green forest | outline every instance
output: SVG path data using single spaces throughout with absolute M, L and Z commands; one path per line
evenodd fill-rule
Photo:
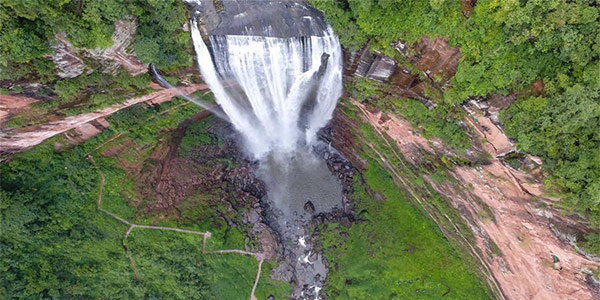
M 519 100 L 502 114 L 502 121 L 508 134 L 518 142 L 519 150 L 542 157 L 546 170 L 552 175 L 547 184 L 565 196 L 570 207 L 600 223 L 600 41 L 599 2 L 592 0 L 549 0 L 515 1 L 478 0 L 468 18 L 463 15 L 460 1 L 442 0 L 420 1 L 390 0 L 359 0 L 337 1 L 314 0 L 310 3 L 322 10 L 347 49 L 356 50 L 370 40 L 371 49 L 396 56 L 390 44 L 399 40 L 412 45 L 424 36 L 447 38 L 451 45 L 460 47 L 461 61 L 450 88 L 438 100 L 437 114 L 447 114 L 467 99 L 499 94 L 519 93 Z M 134 46 L 136 53 L 143 62 L 154 62 L 167 69 L 191 65 L 189 36 L 179 25 L 186 19 L 182 1 L 152 1 L 114 0 L 98 2 L 74 1 L 40 1 L 34 4 L 30 1 L 9 0 L 1 3 L 0 14 L 0 80 L 36 79 L 48 82 L 56 81 L 52 62 L 45 57 L 50 53 L 54 32 L 65 31 L 74 46 L 85 48 L 105 47 L 109 45 L 115 21 L 129 15 L 135 16 L 139 23 Z M 529 95 L 525 92 L 532 83 L 539 80 L 543 81 L 544 91 L 542 96 Z
M 513 93 L 519 95 L 518 100 L 500 116 L 508 135 L 516 140 L 519 150 L 542 158 L 545 169 L 550 175 L 545 185 L 564 198 L 563 207 L 569 211 L 576 211 L 587 217 L 600 228 L 600 2 L 593 0 L 477 0 L 467 19 L 463 14 L 463 1 L 441 0 L 419 1 L 391 0 L 365 0 L 327 1 L 313 0 L 311 4 L 323 11 L 347 49 L 357 50 L 369 40 L 372 51 L 379 51 L 394 57 L 399 54 L 392 46 L 393 42 L 402 41 L 410 45 L 419 42 L 423 36 L 446 38 L 451 45 L 460 47 L 461 59 L 451 85 L 437 101 L 438 115 L 457 116 L 451 113 L 467 99 L 485 97 L 495 94 L 507 95 Z M 542 95 L 532 95 L 528 91 L 533 82 L 543 81 L 544 90 Z
M 49 140 L 7 163 L 0 164 L 0 299 L 216 299 L 243 299 L 247 297 L 256 275 L 257 262 L 254 258 L 237 255 L 202 254 L 202 236 L 155 230 L 134 230 L 126 241 L 123 237 L 128 227 L 96 209 L 96 200 L 101 192 L 105 209 L 138 224 L 169 226 L 200 231 L 209 230 L 213 236 L 206 245 L 210 250 L 244 247 L 244 228 L 229 228 L 222 217 L 224 208 L 193 202 L 197 198 L 202 199 L 212 196 L 199 193 L 190 196 L 183 218 L 167 213 L 149 213 L 131 203 L 137 198 L 136 184 L 140 178 L 128 174 L 123 165 L 141 163 L 148 159 L 145 168 L 151 168 L 154 161 L 148 158 L 152 153 L 183 120 L 197 113 L 199 109 L 183 100 L 179 100 L 148 109 L 141 104 L 119 112 L 110 117 L 111 128 L 84 144 L 58 151 L 54 147 L 55 143 L 66 143 L 65 138 L 61 136 Z M 187 149 L 202 147 L 216 138 L 201 130 L 211 123 L 210 119 L 195 124 L 182 139 L 183 156 Z M 289 284 L 264 276 L 257 288 L 257 296 L 264 300 L 269 294 L 281 297 L 289 293 Z M 124 159 L 102 155 L 106 149 L 120 145 L 129 141 L 145 149 L 140 157 L 134 146 Z M 125 244 L 137 267 L 135 273 L 124 250 Z M 272 266 L 266 263 L 262 269 L 266 275 Z M 103 174 L 106 180 L 102 189 L 99 174 Z M 93 155 L 95 164 L 85 158 Z M 196 135 L 199 130 L 205 135 Z
M 189 34 L 182 30 L 182 25 L 186 23 L 184 1 L 170 0 L 109 0 L 103 1 L 65 0 L 55 1 L 37 0 L 33 1 L 19 0 L 7 0 L 0 3 L 0 80 L 34 79 L 44 82 L 51 82 L 56 79 L 53 62 L 46 57 L 52 52 L 51 46 L 54 41 L 54 34 L 61 32 L 66 34 L 73 46 L 82 49 L 106 48 L 112 44 L 111 37 L 114 31 L 114 22 L 132 15 L 139 22 L 133 47 L 137 56 L 144 62 L 152 62 L 163 68 L 187 67 L 191 65 L 191 47 Z
M 350 194 L 358 221 L 347 227 L 334 222 L 315 225 L 321 253 L 331 264 L 323 294 L 330 299 L 465 299 L 490 299 L 495 296 L 477 262 L 452 235 L 464 231 L 467 239 L 475 245 L 474 235 L 447 198 L 422 179 L 428 177 L 451 181 L 448 169 L 479 164 L 461 157 L 473 146 L 472 135 L 464 124 L 467 115 L 462 105 L 471 99 L 483 100 L 496 95 L 513 96 L 516 100 L 500 113 L 500 124 L 520 153 L 541 157 L 546 194 L 565 215 L 575 216 L 592 231 L 579 246 L 589 253 L 600 255 L 600 155 L 600 0 L 305 0 L 320 11 L 337 34 L 344 49 L 350 52 L 364 49 L 393 58 L 399 65 L 409 64 L 394 45 L 402 41 L 410 55 L 423 38 L 442 38 L 460 49 L 460 61 L 451 82 L 427 97 L 436 105 L 430 109 L 415 99 L 400 99 L 387 96 L 388 83 L 362 78 L 345 78 L 345 93 L 337 107 L 346 118 L 356 121 L 355 136 L 360 146 L 354 150 L 369 168 L 358 170 Z M 107 210 L 139 224 L 167 226 L 214 233 L 209 249 L 257 249 L 257 241 L 249 239 L 249 228 L 231 226 L 231 219 L 241 224 L 241 214 L 216 201 L 216 193 L 231 194 L 229 190 L 190 195 L 173 214 L 149 213 L 134 204 L 140 201 L 138 179 L 131 176 L 123 165 L 138 164 L 148 172 L 160 161 L 152 157 L 185 125 L 176 157 L 191 160 L 198 150 L 223 146 L 223 141 L 207 131 L 216 117 L 187 123 L 202 110 L 180 98 L 157 105 L 137 104 L 107 117 L 110 127 L 80 145 L 72 145 L 60 134 L 24 152 L 0 156 L 0 299 L 247 299 L 259 265 L 253 257 L 205 255 L 198 251 L 203 237 L 164 231 L 134 230 L 125 242 L 127 226 L 98 211 L 95 200 L 103 192 Z M 94 69 L 96 62 L 85 61 L 90 73 L 73 78 L 60 78 L 51 57 L 58 33 L 65 35 L 78 50 L 110 47 L 116 21 L 131 17 L 138 24 L 130 51 L 144 63 L 154 63 L 173 85 L 202 82 L 194 66 L 194 50 L 186 24 L 190 16 L 183 0 L 1 0 L 0 5 L 0 95 L 24 95 L 22 87 L 33 82 L 41 84 L 28 110 L 1 123 L 0 133 L 33 128 L 56 119 L 92 112 L 154 91 L 150 74 L 132 76 L 121 68 L 114 76 Z M 427 157 L 434 170 L 412 165 L 396 156 L 396 151 L 365 122 L 359 121 L 358 109 L 346 100 L 349 94 L 361 103 L 378 98 L 376 105 L 384 113 L 395 113 L 410 121 L 424 138 L 438 138 L 459 156 Z M 294 284 L 273 279 L 268 275 L 278 264 L 274 261 L 265 261 L 256 292 L 258 299 L 288 299 Z M 393 164 L 427 203 L 421 207 L 408 190 L 397 183 L 389 167 Z M 135 145 L 121 157 L 101 155 L 112 146 L 129 147 L 125 140 Z M 426 213 L 430 209 L 445 215 L 440 224 Z M 133 273 L 127 250 L 138 265 L 141 274 Z M 235 168 L 237 163 L 223 158 L 226 168 Z M 212 94 L 194 94 L 214 101 Z M 99 173 L 107 178 L 101 190 Z M 205 175 L 213 170 L 196 166 Z M 491 244 L 492 252 L 500 252 L 498 245 Z M 87 158 L 94 154 L 94 164 Z

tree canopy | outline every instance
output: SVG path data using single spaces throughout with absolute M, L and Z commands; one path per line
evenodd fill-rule
M 600 77 L 600 2 L 593 0 L 477 0 L 466 18 L 460 1 L 441 0 L 419 1 L 397 0 L 349 0 L 345 1 L 312 1 L 311 3 L 323 11 L 347 48 L 354 51 L 369 41 L 372 49 L 381 51 L 392 56 L 396 53 L 390 44 L 400 40 L 410 45 L 419 42 L 424 35 L 431 38 L 440 37 L 448 39 L 451 44 L 460 47 L 461 59 L 449 90 L 443 95 L 443 101 L 448 104 L 459 105 L 469 98 L 481 98 L 496 94 L 521 94 L 518 100 L 502 114 L 502 121 L 509 135 L 517 140 L 518 149 L 544 158 L 544 167 L 551 175 L 548 184 L 558 188 L 564 193 L 568 209 L 583 213 L 600 225 L 600 111 L 599 107 Z M 539 96 L 524 92 L 536 81 L 543 82 L 544 90 Z
M 79 49 L 105 48 L 111 45 L 115 21 L 131 16 L 135 17 L 139 26 L 136 33 L 134 45 L 137 54 L 143 62 L 155 62 L 162 67 L 170 68 L 189 65 L 192 57 L 186 52 L 191 49 L 189 43 L 189 34 L 183 31 L 182 26 L 186 21 L 183 2 L 174 0 L 156 1 L 130 0 L 117 0 L 95 1 L 73 0 L 48 1 L 40 0 L 29 1 L 21 0 L 7 0 L 0 3 L 0 80 L 9 79 L 44 77 L 50 80 L 54 78 L 53 64 L 46 58 L 52 51 L 51 46 L 55 41 L 54 37 L 55 33 L 65 33 L 70 42 Z

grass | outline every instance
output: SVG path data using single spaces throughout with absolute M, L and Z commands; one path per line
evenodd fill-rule
M 468 251 L 464 241 L 472 244 L 474 237 L 455 209 L 424 180 L 425 175 L 436 181 L 453 183 L 445 171 L 448 164 L 443 159 L 429 160 L 432 166 L 425 168 L 409 164 L 394 146 L 395 142 L 376 134 L 371 126 L 362 122 L 356 136 L 359 141 L 361 157 L 367 160 L 367 166 L 362 178 L 354 183 L 354 191 L 351 197 L 354 201 L 359 221 L 349 229 L 333 223 L 321 228 L 321 242 L 330 268 L 325 291 L 330 299 L 492 299 L 491 293 L 482 279 L 479 267 Z M 403 185 L 395 181 L 388 168 L 393 168 L 411 189 L 412 193 Z M 374 191 L 385 196 L 386 201 L 375 201 L 372 196 Z M 462 236 L 457 236 L 454 225 L 461 231 Z M 414 198 L 419 196 L 421 203 Z M 351 110 L 343 109 L 345 113 Z M 443 158 L 454 160 L 458 158 Z
M 387 200 L 383 202 L 374 201 L 360 182 L 355 183 L 352 197 L 357 206 L 357 211 L 364 211 L 361 222 L 348 229 L 335 225 L 328 225 L 322 232 L 322 241 L 326 258 L 334 264 L 327 280 L 327 296 L 332 299 L 492 299 L 484 285 L 474 272 L 451 245 L 446 240 L 435 224 L 411 204 L 404 192 L 396 187 L 391 177 L 372 160 L 365 174 L 365 182 L 373 191 L 383 194 Z
M 248 299 L 256 273 L 257 262 L 255 258 L 238 255 L 201 254 L 202 237 L 172 232 L 136 229 L 129 235 L 128 244 L 140 274 L 141 281 L 136 281 L 122 245 L 122 238 L 128 227 L 96 210 L 99 177 L 98 172 L 84 156 L 92 152 L 99 169 L 106 177 L 103 205 L 105 209 L 138 224 L 152 224 L 213 232 L 213 237 L 209 240 L 208 249 L 244 248 L 245 228 L 227 228 L 225 221 L 216 222 L 220 217 L 215 215 L 218 208 L 203 200 L 214 199 L 215 195 L 194 194 L 186 202 L 200 202 L 204 205 L 191 204 L 189 211 L 182 207 L 186 216 L 179 222 L 171 215 L 147 215 L 130 204 L 138 197 L 135 188 L 136 178 L 130 176 L 115 157 L 105 157 L 99 154 L 104 150 L 129 140 L 136 144 L 124 153 L 127 163 L 141 163 L 170 135 L 169 129 L 175 128 L 185 119 L 198 112 L 198 108 L 192 105 L 177 106 L 183 104 L 181 99 L 155 107 L 147 108 L 140 104 L 115 113 L 108 121 L 112 125 L 96 137 L 80 145 L 61 151 L 54 150 L 53 142 L 65 143 L 64 137 L 58 136 L 12 158 L 9 162 L 0 164 L 0 260 L 0 298 L 7 299 Z M 256 294 L 261 300 L 272 294 L 279 300 L 289 295 L 289 284 L 272 280 L 268 275 L 271 264 L 265 263 Z M 209 119 L 194 125 L 191 134 L 205 133 Z M 101 144 L 120 134 L 119 138 L 106 145 Z M 133 148 L 140 149 L 139 156 L 133 155 Z M 203 139 L 188 144 L 191 149 Z
M 150 76 L 146 74 L 133 77 L 121 70 L 116 76 L 105 74 L 98 71 L 70 79 L 64 79 L 57 81 L 51 88 L 44 88 L 39 91 L 37 96 L 44 96 L 53 95 L 52 100 L 39 101 L 31 104 L 29 110 L 10 119 L 3 125 L 7 128 L 16 128 L 41 124 L 57 117 L 65 117 L 95 111 L 123 101 L 128 98 L 145 95 L 153 92 L 148 86 L 150 82 Z

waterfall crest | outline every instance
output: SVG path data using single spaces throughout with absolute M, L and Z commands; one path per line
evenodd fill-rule
M 242 134 L 249 152 L 258 160 L 270 153 L 288 153 L 294 151 L 298 146 L 314 144 L 317 133 L 330 119 L 337 101 L 342 92 L 342 51 L 338 40 L 330 28 L 321 36 L 283 38 L 237 35 L 211 36 L 212 56 L 200 33 L 196 19 L 194 17 L 191 21 L 191 32 L 199 68 L 204 80 L 213 92 L 217 102 L 236 129 Z

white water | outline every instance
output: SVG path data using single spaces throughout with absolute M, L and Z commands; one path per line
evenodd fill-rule
M 315 142 L 317 131 L 329 121 L 342 90 L 342 51 L 337 38 L 330 28 L 322 37 L 290 38 L 285 39 L 259 36 L 227 36 L 209 37 L 214 51 L 214 62 L 197 26 L 197 21 L 193 19 L 190 26 L 199 68 L 205 82 L 213 92 L 217 102 L 235 127 L 243 136 L 248 149 L 255 159 L 260 159 L 271 153 L 290 153 L 302 145 L 310 145 Z M 317 77 L 323 52 L 329 55 L 325 72 Z M 227 89 L 223 83 L 227 82 Z

